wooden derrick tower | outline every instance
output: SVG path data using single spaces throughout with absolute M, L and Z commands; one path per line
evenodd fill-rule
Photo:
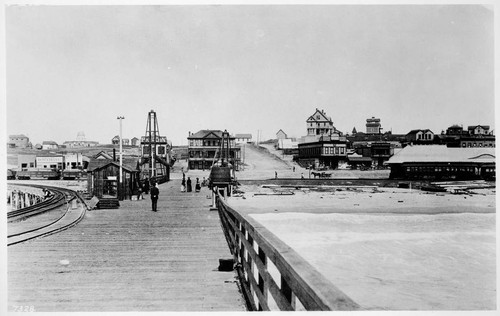
M 214 164 L 211 169 L 211 172 L 209 178 L 209 185 L 213 192 L 212 197 L 213 204 L 215 207 L 215 195 L 218 191 L 224 196 L 231 196 L 232 187 L 236 182 L 234 165 L 230 165 L 230 139 L 229 134 L 226 129 L 222 134 L 222 138 L 220 144 L 220 163 Z
M 148 178 L 154 180 L 159 183 L 161 183 L 169 180 L 170 164 L 170 147 L 165 136 L 160 136 L 156 112 L 151 110 L 148 115 L 146 130 L 145 136 L 141 136 L 141 176 L 143 179 Z

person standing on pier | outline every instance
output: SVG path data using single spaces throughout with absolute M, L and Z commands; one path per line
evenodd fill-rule
M 187 192 L 192 192 L 192 183 L 190 177 L 188 177 L 187 180 Z
M 152 211 L 157 212 L 157 202 L 159 194 L 159 190 L 156 183 L 153 183 L 151 190 L 152 209 Z
M 195 191 L 196 192 L 200 192 L 201 188 L 200 181 L 199 183 L 199 178 L 196 178 Z

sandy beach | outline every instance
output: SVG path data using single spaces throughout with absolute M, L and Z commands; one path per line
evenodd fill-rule
M 264 188 L 257 186 L 242 186 L 243 194 L 229 199 L 230 205 L 254 218 L 292 247 L 321 273 L 366 310 L 496 310 L 496 235 L 495 192 L 490 189 L 477 190 L 468 195 L 439 194 L 407 189 L 363 187 L 325 188 L 320 190 Z M 287 191 L 294 195 L 260 195 L 281 193 Z

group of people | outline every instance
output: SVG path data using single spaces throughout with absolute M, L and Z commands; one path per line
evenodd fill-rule
M 192 192 L 192 182 L 190 178 L 191 177 L 187 177 L 187 180 L 186 180 L 184 172 L 183 171 L 183 176 L 181 184 L 181 192 Z M 197 179 L 196 177 L 195 192 L 199 192 L 201 189 L 201 185 L 198 177 Z M 206 181 L 204 177 L 203 182 L 204 184 Z
M 147 194 L 150 193 L 152 204 L 152 211 L 157 212 L 157 204 L 159 193 L 158 185 L 154 182 L 151 183 L 151 189 L 150 186 L 150 181 L 146 178 L 142 187 L 139 184 L 138 191 L 138 200 L 142 198 L 143 193 Z M 188 177 L 186 178 L 183 171 L 183 176 L 181 184 L 181 192 L 192 192 L 192 180 Z M 196 178 L 195 188 L 195 192 L 200 192 L 202 184 L 206 185 L 207 182 L 204 177 L 201 184 L 199 178 Z

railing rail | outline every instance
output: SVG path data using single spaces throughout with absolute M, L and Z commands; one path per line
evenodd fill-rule
M 359 305 L 336 287 L 291 248 L 255 220 L 236 211 L 229 206 L 220 194 L 217 200 L 217 206 L 226 238 L 236 263 L 236 268 L 244 294 L 250 309 L 267 311 L 276 309 L 286 311 L 291 311 L 303 309 L 312 311 L 323 310 L 356 310 L 360 309 Z

